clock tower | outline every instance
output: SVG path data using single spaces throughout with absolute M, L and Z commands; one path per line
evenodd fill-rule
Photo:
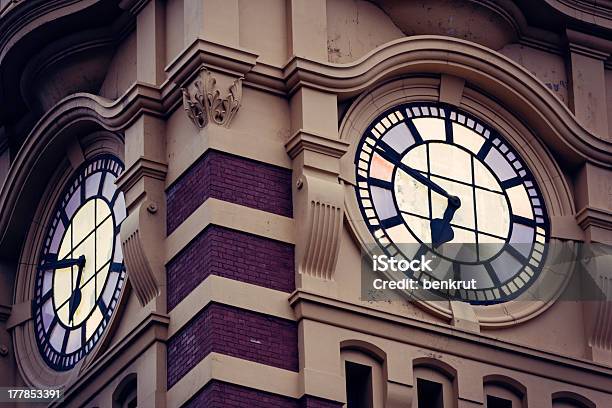
M 103 408 L 603 408 L 612 407 L 612 4 L 607 0 L 410 0 L 0 0 L 0 405 Z

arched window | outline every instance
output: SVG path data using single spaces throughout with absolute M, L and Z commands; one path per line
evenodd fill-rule
M 344 377 L 345 379 L 347 403 L 345 408 L 383 408 L 384 404 L 384 399 L 383 392 L 384 388 L 383 361 L 371 354 L 361 349 L 351 347 L 342 349 L 341 356 Z
M 417 359 L 414 364 L 414 381 L 416 389 L 416 407 L 421 408 L 455 408 L 457 399 L 456 384 L 456 371 L 451 367 L 446 364 L 434 359 Z
M 138 404 L 137 397 L 137 375 L 133 373 L 126 376 L 119 384 L 116 388 L 113 394 L 113 408 L 137 408 Z
M 560 392 L 552 394 L 552 408 L 595 408 L 595 404 L 586 398 L 580 395 L 570 392 Z
M 517 381 L 503 376 L 489 376 L 484 378 L 484 390 L 485 406 L 488 408 L 523 408 L 526 392 L 525 387 Z

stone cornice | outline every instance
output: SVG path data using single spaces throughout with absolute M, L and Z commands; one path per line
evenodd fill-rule
M 603 28 L 612 29 L 612 1 L 608 0 L 591 1 L 579 0 L 543 0 L 550 6 L 570 19 L 587 24 L 594 24 Z
M 294 57 L 284 68 L 284 75 L 290 95 L 303 86 L 337 94 L 342 100 L 351 97 L 389 78 L 403 75 L 425 73 L 444 73 L 461 77 L 503 101 L 520 116 L 534 120 L 533 127 L 541 129 L 542 137 L 548 137 L 547 142 L 563 151 L 565 158 L 578 164 L 587 160 L 608 168 L 612 167 L 612 142 L 599 138 L 580 125 L 572 112 L 540 81 L 523 67 L 506 57 L 485 47 L 466 41 L 447 37 L 433 36 L 415 36 L 390 42 L 376 49 L 359 60 L 349 64 L 334 64 L 311 61 L 300 57 Z
M 324 136 L 302 130 L 299 130 L 291 137 L 285 145 L 287 152 L 292 159 L 296 157 L 300 153 L 305 150 L 316 152 L 337 158 L 342 157 L 348 149 L 349 144 L 343 140 L 329 138 Z
M 200 67 L 205 66 L 213 70 L 225 73 L 235 77 L 242 77 L 254 67 L 257 59 L 258 55 L 247 50 L 232 47 L 216 43 L 201 39 L 195 41 L 173 60 L 165 69 L 168 74 L 168 81 L 172 82 L 180 87 L 184 87 L 188 81 L 194 77 L 199 71 Z
M 576 53 L 604 61 L 607 60 L 612 52 L 612 41 L 607 40 L 580 32 L 568 29 L 566 33 L 569 43 L 569 47 L 570 51 Z
M 591 207 L 585 207 L 576 213 L 576 219 L 578 224 L 582 229 L 586 229 L 590 227 L 596 227 L 608 230 L 612 230 L 612 212 L 608 210 Z
M 141 157 L 138 161 L 131 166 L 123 173 L 119 177 L 116 182 L 119 189 L 123 191 L 128 191 L 143 177 L 148 177 L 164 181 L 168 168 L 167 164 L 151 160 Z
M 62 406 L 65 401 L 70 401 L 77 406 L 85 406 L 87 402 L 79 399 L 84 395 L 92 395 L 95 393 L 81 393 L 84 387 L 94 383 L 96 387 L 100 387 L 100 380 L 104 383 L 110 382 L 114 377 L 114 373 L 118 372 L 132 361 L 152 344 L 157 341 L 165 342 L 167 338 L 167 329 L 169 324 L 169 320 L 168 316 L 155 313 L 150 313 L 145 317 L 126 335 L 117 343 L 112 345 L 108 350 L 101 354 L 94 360 L 92 365 L 88 367 L 68 389 L 68 393 L 64 397 L 64 401 L 50 405 L 51 407 Z M 105 369 L 113 365 L 120 365 L 112 370 Z M 96 381 L 92 381 L 95 377 Z
M 0 196 L 0 244 L 6 239 L 7 227 L 23 185 L 38 157 L 61 130 L 77 122 L 89 121 L 109 131 L 122 131 L 144 113 L 159 117 L 166 117 L 181 104 L 180 86 L 194 76 L 202 65 L 233 76 L 245 76 L 244 85 L 269 90 L 277 94 L 290 95 L 302 86 L 337 94 L 340 99 L 345 99 L 362 92 L 389 78 L 412 74 L 443 73 L 458 76 L 501 100 L 534 128 L 551 148 L 575 165 L 587 161 L 612 169 L 612 142 L 597 137 L 580 125 L 574 116 L 544 84 L 518 64 L 496 52 L 467 41 L 437 36 L 415 36 L 390 42 L 376 49 L 361 59 L 349 64 L 320 63 L 295 56 L 284 68 L 255 63 L 257 55 L 247 51 L 199 40 L 195 42 L 168 66 L 168 79 L 159 87 L 137 82 L 115 101 L 88 94 L 75 94 L 61 100 L 40 119 L 15 157 Z M 291 151 L 312 145 L 310 136 L 298 143 L 296 139 L 286 147 Z M 333 145 L 328 152 L 339 154 L 341 147 Z
M 451 326 L 423 321 L 341 301 L 313 293 L 295 291 L 289 300 L 297 315 L 298 320 L 312 320 L 352 330 L 356 330 L 379 337 L 427 348 L 431 333 L 446 338 L 445 352 L 459 357 L 480 361 L 485 364 L 495 361 L 496 366 L 537 375 L 546 378 L 605 392 L 609 390 L 612 372 L 611 367 L 583 359 L 560 355 L 497 339 L 481 334 L 462 330 Z

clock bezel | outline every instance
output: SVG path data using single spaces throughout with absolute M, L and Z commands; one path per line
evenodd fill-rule
M 499 131 L 476 116 L 457 107 L 445 103 L 428 101 L 414 101 L 393 106 L 378 115 L 366 128 L 362 136 L 358 141 L 354 156 L 355 173 L 356 181 L 366 181 L 359 173 L 370 173 L 359 168 L 360 159 L 358 155 L 363 151 L 364 143 L 371 147 L 372 140 L 377 145 L 380 139 L 397 124 L 393 124 L 382 131 L 383 135 L 375 136 L 381 133 L 381 121 L 385 120 L 394 112 L 399 112 L 405 116 L 398 124 L 406 119 L 423 118 L 438 118 L 447 120 L 473 130 L 485 139 L 484 146 L 488 143 L 490 148 L 500 150 L 500 144 L 506 148 L 506 152 L 499 152 L 510 163 L 509 155 L 515 158 L 512 164 L 517 174 L 516 178 L 522 179 L 525 190 L 534 189 L 537 198 L 544 200 L 537 182 L 521 156 Z M 440 295 L 441 299 L 447 298 L 468 301 L 474 305 L 490 305 L 496 303 L 502 303 L 515 299 L 528 289 L 539 276 L 545 262 L 536 262 L 538 266 L 530 266 L 535 275 L 527 283 L 505 296 L 494 299 L 488 299 L 486 293 L 492 290 L 480 290 L 467 293 L 473 296 L 465 299 L 446 295 L 440 292 L 432 291 Z M 541 209 L 542 214 L 537 217 L 534 213 L 533 220 L 534 237 L 531 245 L 527 261 L 532 260 L 534 249 L 536 245 L 536 226 L 544 229 L 544 238 L 547 243 L 550 239 L 550 222 L 545 203 L 535 204 L 530 196 L 530 207 Z M 440 254 L 435 250 L 429 249 L 428 252 L 450 261 L 466 265 L 470 264 L 477 265 L 490 263 L 504 251 L 508 244 L 513 231 L 513 222 L 509 221 L 510 227 L 503 248 L 489 260 L 482 262 L 464 262 L 451 260 Z M 400 154 L 402 158 L 415 148 L 432 143 L 444 143 L 466 151 L 471 155 L 476 155 L 464 147 L 453 142 L 438 140 L 423 140 L 417 141 Z M 512 206 L 506 190 L 495 172 L 488 164 L 481 160 L 481 162 L 493 176 L 501 187 L 509 210 L 509 215 L 515 215 L 512 211 Z M 381 230 L 384 235 L 398 251 L 397 244 L 388 235 L 385 229 L 378 227 L 373 222 L 366 222 L 369 231 L 374 236 L 375 231 Z M 363 219 L 368 219 L 362 199 L 356 199 Z M 398 206 L 395 185 L 392 192 L 393 204 L 398 215 L 401 211 Z M 407 224 L 407 229 L 422 246 L 428 244 L 423 242 Z M 395 255 L 388 250 L 382 247 L 378 238 L 373 238 L 386 255 Z M 423 108 L 428 109 L 433 108 L 438 112 L 444 112 L 437 115 L 422 112 Z M 543 254 L 541 258 L 546 259 L 548 249 L 548 245 L 541 245 Z M 506 281 L 496 288 L 502 291 L 509 290 Z M 510 279 L 514 282 L 528 262 Z M 398 167 L 394 167 L 391 184 L 394 184 Z M 362 189 L 356 184 L 355 193 L 356 197 Z M 377 214 L 375 218 L 376 222 L 381 221 Z M 469 121 L 473 121 L 473 127 L 468 126 Z M 367 191 L 371 192 L 371 185 L 368 184 Z M 463 115 L 463 122 L 459 119 L 459 115 Z M 481 125 L 481 130 L 477 131 L 477 125 Z M 417 132 L 416 128 L 411 130 L 412 133 Z M 377 211 L 373 203 L 371 208 Z M 365 142 L 370 139 L 370 143 Z
M 100 155 L 109 154 L 124 162 L 124 142 L 121 136 L 112 132 L 100 130 L 95 132 L 78 135 L 62 140 L 60 149 L 64 154 L 48 164 L 55 169 L 44 182 L 45 187 L 38 196 L 36 210 L 29 218 L 30 225 L 24 240 L 24 245 L 20 253 L 15 285 L 14 303 L 31 311 L 12 328 L 13 334 L 13 344 L 17 364 L 21 377 L 28 386 L 40 388 L 51 386 L 67 386 L 75 382 L 85 373 L 94 368 L 101 351 L 105 349 L 117 328 L 129 297 L 130 281 L 126 280 L 118 300 L 117 306 L 102 336 L 93 349 L 70 370 L 56 371 L 46 364 L 39 352 L 34 330 L 34 321 L 31 313 L 38 259 L 45 236 L 47 224 L 53 215 L 55 204 L 59 199 L 64 187 L 75 171 L 84 161 Z
M 42 286 L 45 274 L 39 269 L 36 274 L 33 303 L 33 318 L 35 322 L 35 337 L 41 357 L 49 367 L 56 371 L 67 371 L 72 369 L 91 352 L 101 340 L 118 306 L 119 298 L 125 285 L 126 275 L 125 266 L 122 259 L 120 271 L 113 271 L 119 274 L 116 285 L 111 296 L 111 303 L 114 304 L 103 317 L 91 337 L 85 339 L 85 343 L 72 353 L 63 353 L 55 349 L 50 343 L 51 330 L 45 332 L 42 328 L 42 319 L 40 315 L 43 304 L 38 301 L 42 295 Z M 117 177 L 123 172 L 124 165 L 116 156 L 109 154 L 98 154 L 87 159 L 74 171 L 66 182 L 51 212 L 51 218 L 42 234 L 44 242 L 39 253 L 39 266 L 43 261 L 43 257 L 51 244 L 50 238 L 59 226 L 61 214 L 67 204 L 67 200 L 73 190 L 80 188 L 84 192 L 86 177 L 98 171 L 100 167 L 94 169 L 88 174 L 88 168 L 98 162 L 108 160 L 113 163 L 104 163 L 105 171 L 112 173 Z M 83 326 L 90 319 L 92 314 L 98 306 L 110 276 L 117 249 L 116 237 L 121 223 L 117 224 L 116 215 L 114 208 L 115 201 L 122 193 L 116 189 L 114 196 L 110 202 L 104 194 L 99 192 L 89 197 L 81 196 L 81 202 L 68 221 L 69 226 L 72 222 L 74 217 L 87 202 L 94 199 L 102 199 L 109 208 L 113 224 L 113 247 L 108 266 L 109 270 L 100 297 L 96 298 L 95 305 L 84 320 L 70 329 L 57 317 L 57 323 L 63 326 L 65 331 L 72 330 L 84 330 Z M 51 292 L 53 312 L 57 314 L 52 282 Z M 68 226 L 64 226 L 63 236 Z M 63 336 L 68 336 L 70 332 L 66 332 Z M 46 344 L 51 350 L 46 350 Z
M 345 215 L 351 236 L 362 251 L 367 251 L 375 243 L 363 218 L 357 200 L 354 187 L 356 183 L 354 159 L 359 141 L 367 128 L 381 113 L 394 106 L 413 102 L 436 103 L 442 100 L 440 93 L 440 76 L 415 76 L 390 80 L 359 96 L 342 115 L 340 126 L 340 139 L 349 144 L 347 153 L 340 160 L 340 179 L 344 180 L 345 198 Z M 502 129 L 502 136 L 517 150 L 539 186 L 547 209 L 553 232 L 556 217 L 571 216 L 573 207 L 572 194 L 558 165 L 543 142 L 520 120 L 503 106 L 499 100 L 493 100 L 479 89 L 471 88 L 466 82 L 459 102 L 451 104 L 497 129 Z M 471 306 L 479 325 L 483 327 L 510 327 L 532 319 L 552 306 L 568 284 L 573 264 L 557 265 L 553 274 L 547 262 L 540 277 L 531 288 L 513 301 L 489 306 Z M 450 321 L 455 316 L 450 300 L 430 300 L 412 297 L 409 301 L 444 321 Z M 545 295 L 536 299 L 528 295 L 543 287 Z M 548 246 L 555 246 L 562 242 L 552 237 Z M 401 313 L 403 306 L 398 306 L 397 312 Z

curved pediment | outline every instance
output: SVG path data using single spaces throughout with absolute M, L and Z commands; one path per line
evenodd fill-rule
M 295 90 L 301 86 L 307 86 L 338 94 L 339 98 L 350 98 L 377 84 L 393 78 L 414 74 L 449 74 L 462 78 L 501 102 L 536 131 L 551 150 L 556 152 L 571 165 L 578 165 L 588 159 L 604 167 L 612 167 L 609 153 L 612 148 L 612 143 L 596 136 L 579 123 L 574 114 L 539 80 L 532 74 L 515 62 L 491 49 L 468 41 L 447 37 L 426 35 L 410 37 L 390 42 L 378 48 L 359 60 L 349 64 L 326 64 L 295 57 L 285 68 L 288 88 Z

